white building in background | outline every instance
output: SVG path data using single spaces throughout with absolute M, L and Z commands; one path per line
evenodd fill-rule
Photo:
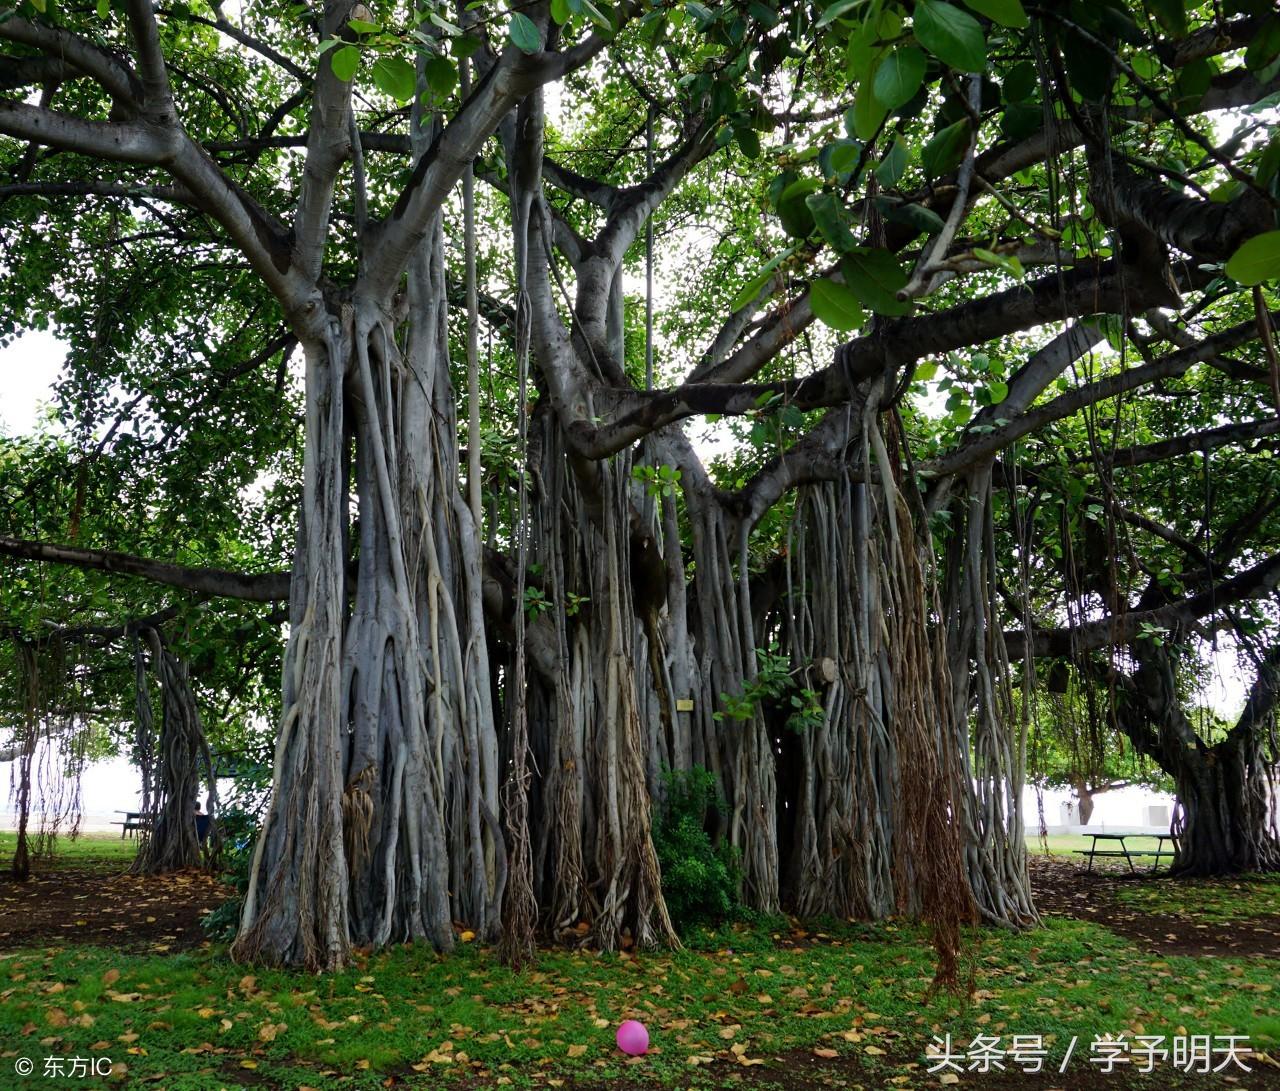
M 1168 832 L 1174 811 L 1175 800 L 1172 795 L 1141 786 L 1125 787 L 1093 796 L 1094 809 L 1087 827 L 1080 824 L 1074 792 L 1067 788 L 1042 790 L 1038 799 L 1035 787 L 1024 788 L 1023 799 L 1024 822 L 1028 835 L 1033 836 L 1039 832 L 1040 806 L 1043 805 L 1043 820 L 1049 834 L 1135 830 Z

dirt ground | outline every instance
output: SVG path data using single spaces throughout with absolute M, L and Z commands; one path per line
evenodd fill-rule
M 1225 924 L 1199 922 L 1175 915 L 1162 915 L 1139 910 L 1116 897 L 1116 892 L 1127 884 L 1145 884 L 1162 881 L 1142 873 L 1135 876 L 1118 871 L 1087 873 L 1076 863 L 1033 854 L 1029 861 L 1037 905 L 1042 913 L 1091 921 L 1134 940 L 1147 949 L 1162 955 L 1211 955 L 1280 957 L 1280 916 L 1272 915 L 1238 920 Z M 1280 1072 L 1275 1085 L 1280 1088 Z
M 7 870 L 0 872 L 0 949 L 66 943 L 85 943 L 131 950 L 178 951 L 203 944 L 206 938 L 200 926 L 200 918 L 227 898 L 228 888 L 203 871 L 194 870 L 162 876 L 130 876 L 119 862 L 33 868 L 32 878 L 24 882 L 15 881 Z

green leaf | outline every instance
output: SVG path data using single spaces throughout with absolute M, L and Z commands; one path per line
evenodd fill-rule
M 1226 275 L 1241 285 L 1254 286 L 1280 277 L 1280 229 L 1252 237 L 1240 246 L 1226 263 L 1225 270 Z
M 1029 24 L 1029 20 L 1020 0 L 964 0 L 966 6 L 996 23 L 1013 28 L 1026 28 Z
M 969 142 L 970 132 L 969 120 L 965 118 L 948 126 L 933 137 L 922 150 L 921 161 L 926 174 L 930 178 L 937 178 L 958 166 L 963 158 Z
M 815 281 L 810 287 L 810 303 L 815 316 L 831 328 L 844 332 L 858 328 L 864 320 L 863 310 L 859 302 L 846 286 L 828 278 Z
M 1280 18 L 1273 17 L 1264 23 L 1258 32 L 1254 34 L 1246 50 L 1244 59 L 1246 68 L 1251 72 L 1259 72 L 1269 64 L 1280 52 Z
M 854 105 L 846 116 L 846 127 L 851 120 L 853 127 L 852 135 L 865 142 L 874 138 L 889 112 L 874 93 L 874 78 L 863 79 L 856 92 Z
M 837 0 L 827 8 L 816 24 L 817 30 L 829 25 L 837 19 L 848 15 L 863 4 L 866 0 Z
M 821 181 L 816 178 L 803 178 L 789 184 L 782 192 L 777 201 L 777 211 L 784 230 L 795 237 L 804 238 L 812 234 L 816 223 L 806 201 L 807 196 L 821 187 Z
M 571 14 L 567 0 L 551 0 L 550 9 L 550 13 L 553 20 L 557 25 L 563 26 L 569 21 Z
M 1185 0 L 1144 0 L 1144 5 L 1151 13 L 1160 27 L 1168 33 L 1178 36 L 1184 35 L 1187 30 L 1187 18 Z
M 986 388 L 990 400 L 989 404 L 998 404 L 1004 401 L 1008 394 L 1008 387 L 1006 383 L 997 381 L 989 384 Z
M 1114 82 L 1115 71 L 1109 51 L 1069 29 L 1060 39 L 1061 51 L 1072 87 L 1084 98 L 1096 102 L 1105 98 Z
M 591 22 L 606 33 L 613 33 L 616 29 L 610 17 L 590 0 L 581 0 L 582 8 Z
M 358 34 L 367 34 L 379 31 L 381 28 L 380 24 L 356 18 L 348 19 L 347 26 Z
M 874 172 L 882 188 L 887 189 L 893 188 L 904 174 L 909 163 L 909 151 L 905 142 L 901 139 L 896 139 Z
M 761 148 L 758 134 L 750 126 L 737 126 L 734 131 L 735 137 L 744 155 L 749 159 L 756 159 L 760 154 Z
M 814 193 L 806 198 L 806 203 L 820 232 L 824 238 L 837 252 L 844 253 L 856 248 L 857 243 L 848 226 L 844 208 L 838 197 L 830 192 Z
M 457 69 L 447 57 L 437 56 L 427 59 L 424 65 L 424 74 L 427 84 L 438 99 L 445 99 L 450 95 L 457 83 L 458 77 Z
M 356 47 L 348 45 L 334 51 L 331 55 L 331 65 L 334 75 L 339 79 L 348 83 L 354 76 L 360 61 L 360 52 Z
M 537 27 L 529 17 L 519 12 L 513 12 L 509 24 L 509 37 L 512 43 L 525 53 L 531 55 L 538 53 L 541 48 L 541 40 Z
M 908 283 L 908 276 L 896 258 L 887 249 L 857 248 L 848 253 L 841 263 L 841 270 L 847 285 L 863 304 L 877 313 L 887 315 L 902 315 L 909 311 L 911 302 L 899 300 L 896 293 Z
M 1017 141 L 1029 137 L 1040 130 L 1043 125 L 1043 109 L 1037 102 L 1015 102 L 1009 104 L 1001 116 L 1000 125 L 1002 134 L 1010 140 Z
M 818 161 L 826 178 L 839 180 L 843 183 L 848 183 L 851 173 L 857 165 L 863 147 L 857 141 L 842 139 L 826 145 L 820 151 Z
M 954 69 L 965 72 L 981 72 L 986 67 L 986 44 L 981 25 L 967 13 L 941 0 L 917 0 L 913 22 L 913 27 L 917 40 L 936 57 Z
M 889 209 L 886 216 L 889 221 L 911 227 L 918 232 L 931 235 L 943 230 L 944 222 L 935 212 L 916 203 L 909 203 Z
M 929 382 L 935 378 L 938 368 L 937 363 L 931 361 L 919 365 L 916 369 L 914 375 L 914 380 L 921 382 Z
M 377 88 L 401 103 L 411 101 L 416 92 L 416 74 L 413 64 L 402 58 L 390 56 L 382 56 L 375 61 L 372 70 L 373 79 Z
M 1014 66 L 1004 77 L 1001 88 L 1003 100 L 1007 103 L 1024 102 L 1032 96 L 1038 85 L 1039 79 L 1034 65 L 1029 61 L 1023 61 Z
M 110 7 L 109 0 L 97 0 L 96 8 L 98 17 L 104 20 L 108 19 L 110 14 Z
M 46 0 L 31 0 L 32 6 L 43 15 L 46 11 Z
M 692 0 L 688 0 L 684 6 L 686 11 L 692 16 L 698 29 L 703 31 L 717 19 L 715 13 L 705 5 Z
M 451 37 L 456 37 L 462 34 L 462 29 L 458 26 L 445 19 L 433 10 L 429 16 L 429 21 Z
M 925 72 L 927 62 L 923 52 L 911 46 L 905 46 L 894 50 L 878 69 L 873 82 L 873 88 L 876 99 L 889 111 L 894 110 L 911 100 L 920 88 Z

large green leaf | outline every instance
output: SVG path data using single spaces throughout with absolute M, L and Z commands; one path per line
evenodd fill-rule
M 538 53 L 541 48 L 541 40 L 537 27 L 529 17 L 520 12 L 515 12 L 511 15 L 508 32 L 510 39 L 521 51 L 530 55 Z
M 416 73 L 413 65 L 403 58 L 391 56 L 381 56 L 375 62 L 371 71 L 375 85 L 382 91 L 402 103 L 410 101 L 414 96 L 416 89 Z
M 932 210 L 915 203 L 908 203 L 903 205 L 890 207 L 886 212 L 886 219 L 893 223 L 909 227 L 920 233 L 931 235 L 940 232 L 944 226 L 944 221 Z
M 345 82 L 352 79 L 359 65 L 360 59 L 360 52 L 355 46 L 345 46 L 331 53 L 331 65 L 333 73 L 339 79 Z
M 806 202 L 807 196 L 820 188 L 822 183 L 818 178 L 803 178 L 789 184 L 781 193 L 776 204 L 778 215 L 783 227 L 790 235 L 804 239 L 813 233 L 815 226 L 814 218 Z
M 1253 286 L 1280 277 L 1280 229 L 1253 237 L 1240 246 L 1226 263 L 1225 274 L 1242 285 Z
M 941 0 L 917 0 L 913 21 L 913 27 L 917 40 L 937 58 L 953 68 L 965 72 L 980 72 L 986 68 L 986 44 L 982 27 L 974 17 L 956 7 Z
M 1013 28 L 1026 28 L 1029 24 L 1029 19 L 1020 0 L 964 0 L 966 6 L 996 23 Z
M 851 134 L 863 141 L 869 141 L 876 135 L 889 112 L 887 107 L 879 100 L 874 91 L 874 77 L 862 80 L 855 95 L 854 106 L 848 111 L 846 120 L 852 120 L 854 130 Z
M 1175 35 L 1184 35 L 1187 30 L 1187 17 L 1185 0 L 1144 0 L 1144 5 L 1152 14 L 1160 26 L 1165 30 Z
M 837 252 L 844 253 L 855 248 L 857 243 L 848 225 L 845 210 L 842 203 L 836 195 L 830 192 L 813 193 L 806 199 L 806 203 L 820 232 L 824 238 Z
M 910 309 L 910 302 L 897 299 L 897 292 L 907 284 L 908 276 L 895 256 L 885 249 L 857 248 L 847 253 L 841 263 L 841 270 L 847 285 L 863 304 L 877 313 L 887 315 L 903 315 Z
M 457 82 L 458 76 L 456 67 L 447 57 L 437 56 L 428 59 L 424 65 L 424 75 L 428 85 L 436 96 L 440 99 L 445 99 L 451 94 Z
M 846 286 L 828 278 L 814 281 L 810 287 L 810 301 L 814 314 L 823 322 L 834 329 L 845 332 L 858 328 L 864 320 L 864 313 L 858 300 Z
M 910 153 L 909 146 L 899 137 L 894 142 L 875 170 L 876 177 L 884 189 L 892 189 L 902 177 L 909 165 Z
M 888 110 L 894 110 L 914 97 L 922 83 L 927 63 L 923 52 L 911 46 L 904 46 L 894 50 L 876 71 L 873 86 L 875 97 Z
M 966 118 L 951 124 L 933 136 L 922 151 L 921 162 L 927 176 L 931 178 L 937 178 L 958 166 L 962 159 L 969 142 L 970 132 L 970 122 Z

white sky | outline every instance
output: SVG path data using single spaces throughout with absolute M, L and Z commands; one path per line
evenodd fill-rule
M 65 358 L 66 348 L 50 333 L 36 331 L 25 334 L 0 350 L 0 432 L 11 436 L 26 434 L 35 429 L 41 404 L 52 399 L 52 385 Z

